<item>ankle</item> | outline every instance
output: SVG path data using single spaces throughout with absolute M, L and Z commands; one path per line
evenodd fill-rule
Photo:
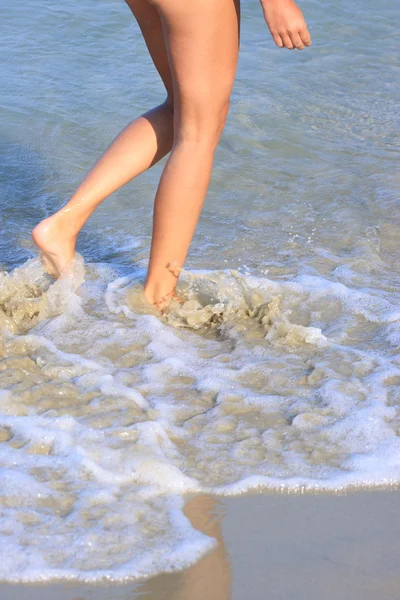
M 77 237 L 81 228 L 82 228 L 82 224 L 80 221 L 71 209 L 63 207 L 53 215 L 56 224 L 61 227 L 63 232 L 72 237 Z

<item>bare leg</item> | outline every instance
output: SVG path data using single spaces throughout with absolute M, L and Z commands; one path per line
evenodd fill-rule
M 32 232 L 32 237 L 41 251 L 48 270 L 56 277 L 70 264 L 74 256 L 77 237 L 84 224 L 95 209 L 103 200 L 122 186 L 157 162 L 170 151 L 173 139 L 173 99 L 172 82 L 164 40 L 161 21 L 157 10 L 144 0 L 129 0 L 128 3 L 138 22 L 155 65 L 167 89 L 168 97 L 166 102 L 137 119 L 127 126 L 110 146 L 87 176 L 66 205 L 56 213 L 38 224 Z
M 126 0 L 138 21 L 147 45 L 168 92 L 168 102 L 130 124 L 112 144 L 64 208 L 38 225 L 33 232 L 33 237 L 56 277 L 68 266 L 74 255 L 76 238 L 85 221 L 106 196 L 150 166 L 168 151 L 174 139 L 172 152 L 161 178 L 155 202 L 152 245 L 148 275 L 145 287 L 145 297 L 162 311 L 172 296 L 200 214 L 209 182 L 215 149 L 224 126 L 237 64 L 239 33 L 239 0 L 194 0 L 188 3 L 177 0 Z M 175 111 L 172 119 L 171 105 Z
M 162 19 L 173 81 L 174 107 L 174 144 L 160 181 L 155 203 L 152 245 L 148 275 L 145 287 L 145 297 L 160 309 L 166 306 L 173 293 L 200 215 L 210 178 L 215 149 L 224 126 L 237 65 L 239 38 L 239 3 L 234 0 L 152 0 Z

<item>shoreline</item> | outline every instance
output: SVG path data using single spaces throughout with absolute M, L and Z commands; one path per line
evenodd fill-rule
M 193 565 L 183 571 L 158 575 L 145 581 L 88 584 L 69 581 L 48 583 L 18 584 L 0 583 L 0 596 L 2 600 L 49 600 L 56 597 L 61 600 L 138 600 L 144 596 L 156 600 L 196 600 L 202 598 L 209 600 L 280 600 L 318 600 L 323 597 L 332 600 L 343 600 L 361 597 L 365 600 L 394 600 L 400 588 L 400 522 L 398 518 L 400 490 L 376 490 L 334 494 L 303 494 L 267 493 L 228 497 L 199 496 L 189 500 L 186 510 L 196 528 L 217 538 L 218 546 Z

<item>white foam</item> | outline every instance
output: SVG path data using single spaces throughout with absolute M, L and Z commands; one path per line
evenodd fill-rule
M 7 311 L 15 284 L 27 312 L 15 312 L 14 326 L 2 330 L 0 376 L 2 409 L 0 416 L 1 509 L 0 534 L 7 543 L 0 544 L 0 578 L 15 581 L 44 580 L 59 578 L 93 581 L 105 578 L 117 580 L 149 575 L 186 566 L 212 547 L 213 541 L 194 530 L 183 515 L 181 497 L 188 493 L 240 494 L 257 487 L 298 492 L 399 485 L 400 481 L 398 414 L 400 367 L 393 342 L 399 334 L 398 310 L 390 298 L 313 276 L 303 276 L 281 283 L 230 271 L 225 272 L 184 274 L 182 288 L 185 304 L 174 307 L 165 320 L 146 312 L 148 307 L 140 299 L 140 290 L 133 277 L 115 278 L 111 269 L 91 264 L 88 280 L 79 288 L 79 280 L 50 285 L 34 262 L 2 282 Z M 23 293 L 30 294 L 34 280 L 38 284 L 43 307 L 27 326 L 31 308 Z

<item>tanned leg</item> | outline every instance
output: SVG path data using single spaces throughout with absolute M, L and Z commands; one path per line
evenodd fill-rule
M 75 253 L 76 240 L 81 229 L 91 214 L 102 201 L 122 186 L 157 162 L 170 151 L 173 140 L 173 96 L 172 81 L 164 39 L 161 20 L 157 9 L 145 0 L 128 0 L 127 3 L 137 20 L 154 63 L 166 87 L 168 98 L 165 102 L 132 122 L 124 129 L 102 156 L 64 207 L 37 225 L 31 235 L 41 251 L 46 266 L 50 273 L 57 277 L 70 265 Z
M 237 65 L 239 38 L 239 4 L 233 0 L 151 0 L 161 17 L 173 81 L 174 109 L 174 143 L 160 181 L 155 202 L 152 245 L 148 275 L 145 287 L 145 297 L 162 311 L 172 296 L 199 218 L 209 183 L 215 149 L 224 126 Z

